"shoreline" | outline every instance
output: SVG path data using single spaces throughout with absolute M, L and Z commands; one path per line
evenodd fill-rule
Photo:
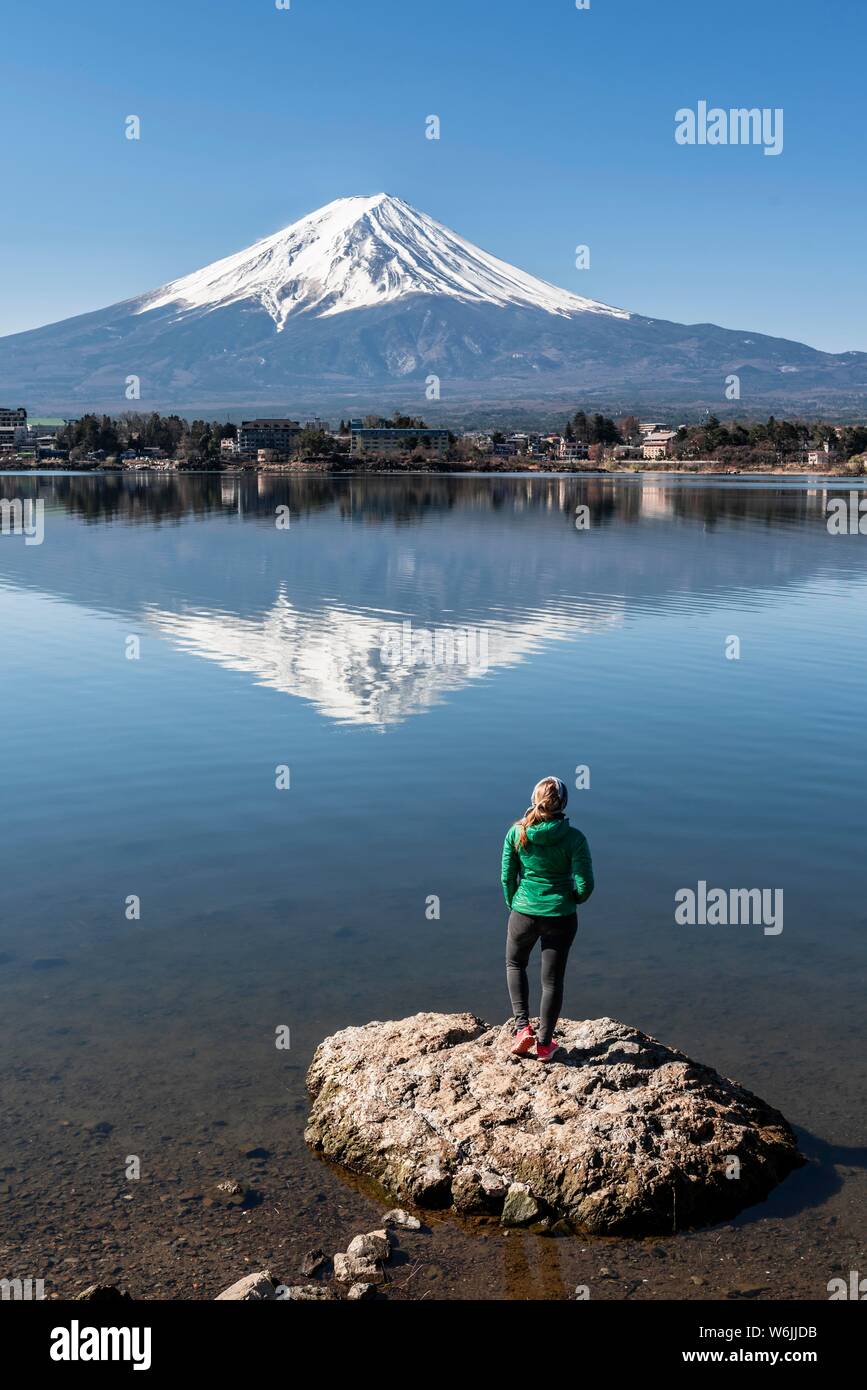
M 648 469 L 631 468 L 561 469 L 536 466 L 500 468 L 420 468 L 373 466 L 362 468 L 345 468 L 327 464 L 303 463 L 279 465 L 272 464 L 242 468 L 184 468 L 143 464 L 135 467 L 39 468 L 22 466 L 0 467 L 0 476 L 134 476 L 142 474 L 178 477 L 216 476 L 229 478 L 322 476 L 356 478 L 375 476 L 418 477 L 498 477 L 605 478 L 672 479 L 689 478 L 717 481 L 732 479 L 792 479 L 815 485 L 831 481 L 867 484 L 867 475 L 839 471 L 818 473 L 809 470 L 784 468 L 769 470 L 742 469 L 682 468 Z

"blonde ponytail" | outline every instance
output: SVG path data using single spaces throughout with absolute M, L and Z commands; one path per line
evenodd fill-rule
M 519 848 L 525 849 L 528 843 L 528 829 L 542 822 L 552 819 L 561 814 L 567 802 L 568 793 L 564 784 L 557 777 L 546 777 L 535 785 L 532 795 L 532 804 L 521 818 L 514 823 L 517 830 L 517 843 Z

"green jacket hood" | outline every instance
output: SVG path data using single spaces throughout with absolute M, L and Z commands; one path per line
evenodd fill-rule
M 570 830 L 568 818 L 564 817 L 541 822 L 527 828 L 527 838 L 529 842 L 542 846 L 554 845 L 568 837 Z

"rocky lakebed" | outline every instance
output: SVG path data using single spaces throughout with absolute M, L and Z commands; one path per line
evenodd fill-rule
M 131 1131 L 117 1139 L 109 1121 L 61 1127 L 70 1155 L 63 1210 L 74 1204 L 75 1242 L 58 1232 L 59 1207 L 29 1197 L 24 1151 L 9 1154 L 4 1212 L 11 1218 L 0 1252 L 6 1266 L 46 1273 L 46 1297 L 94 1300 L 171 1298 L 309 1301 L 452 1298 L 556 1299 L 817 1297 L 832 1274 L 855 1266 L 854 1193 L 830 1181 L 829 1159 L 846 1165 L 848 1150 L 827 1153 L 799 1128 L 807 1166 L 785 1117 L 743 1086 L 633 1027 L 608 1019 L 560 1023 L 560 1054 L 549 1064 L 510 1055 L 511 1025 L 491 1027 L 474 1014 L 420 1013 L 410 1018 L 341 1029 L 316 1045 L 310 1065 L 286 1070 L 291 1097 L 250 1115 L 246 1137 L 215 1118 L 186 1125 L 184 1149 L 168 1144 L 142 1183 L 117 1186 L 117 1156 L 141 1146 Z M 120 1091 L 108 1113 L 121 1109 Z

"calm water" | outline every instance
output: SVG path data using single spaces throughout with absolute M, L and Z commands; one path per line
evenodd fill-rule
M 567 1014 L 621 1017 L 733 1075 L 782 1109 L 800 1131 L 812 1168 L 730 1232 L 734 1260 L 749 1235 L 763 1271 L 774 1247 L 774 1294 L 825 1286 L 832 1263 L 850 1261 L 864 1242 L 865 895 L 863 710 L 867 656 L 867 538 L 828 535 L 826 486 L 685 480 L 506 478 L 6 477 L 0 496 L 44 498 L 44 544 L 0 536 L 4 817 L 0 986 L 3 1026 L 2 1254 L 47 1263 L 58 1288 L 126 1266 L 146 1248 L 156 1295 L 192 1296 L 216 1243 L 253 1261 L 313 1240 L 325 1220 L 356 1222 L 373 1207 L 303 1149 L 304 1071 L 318 1040 L 340 1026 L 431 1009 L 506 1016 L 498 858 L 503 834 L 540 775 L 590 767 L 590 789 L 572 792 L 571 817 L 590 837 L 599 887 L 583 913 L 567 985 Z M 785 928 L 675 926 L 674 893 L 701 880 L 712 886 L 783 888 Z M 408 621 L 414 629 L 478 629 L 487 641 L 487 668 L 386 665 L 380 647 Z M 430 1290 L 465 1297 L 467 1268 L 489 1293 L 510 1291 L 518 1243 L 453 1234 Z M 184 1206 L 251 1163 L 264 1205 L 243 1213 Z M 579 1268 L 560 1252 L 533 1296 L 560 1296 Z M 710 1270 L 709 1234 L 679 1243 Z M 127 1182 L 122 1164 L 130 1153 L 142 1157 L 142 1182 Z M 274 1048 L 277 1026 L 291 1028 L 291 1051 Z M 129 896 L 141 898 L 141 920 L 126 920 Z M 290 789 L 275 788 L 277 766 L 289 767 Z M 590 527 L 575 528 L 577 505 L 589 507 Z M 740 660 L 725 659 L 729 637 L 740 638 Z M 289 506 L 289 528 L 275 527 L 278 506 Z M 425 914 L 430 895 L 440 898 L 439 921 Z M 279 1206 L 282 1229 L 262 1224 Z M 261 1145 L 265 1161 L 240 1156 Z

